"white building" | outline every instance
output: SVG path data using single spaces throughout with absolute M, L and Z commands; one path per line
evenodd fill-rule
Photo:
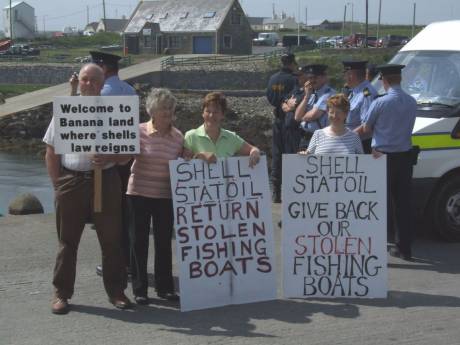
M 35 12 L 34 8 L 23 1 L 16 1 L 11 3 L 11 14 L 10 11 L 10 5 L 4 7 L 3 12 L 3 19 L 5 36 L 11 38 L 33 38 L 36 33 L 36 25 Z M 12 26 L 12 36 L 10 30 L 10 19 Z
M 287 16 L 285 12 L 282 12 L 281 16 L 279 16 L 274 13 L 272 18 L 264 18 L 263 21 L 263 30 L 270 31 L 276 31 L 290 29 L 297 29 L 298 24 L 297 23 L 294 17 L 291 17 Z

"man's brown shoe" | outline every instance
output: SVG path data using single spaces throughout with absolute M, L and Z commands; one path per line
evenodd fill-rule
M 109 298 L 109 302 L 113 304 L 116 308 L 124 310 L 125 309 L 129 309 L 133 306 L 131 301 L 126 297 L 124 293 L 123 293 L 120 295 L 115 297 L 111 297 Z
M 68 299 L 55 297 L 52 302 L 52 306 L 51 310 L 53 314 L 67 314 L 69 311 L 69 305 L 67 300 Z

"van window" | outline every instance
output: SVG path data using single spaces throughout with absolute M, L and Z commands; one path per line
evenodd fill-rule
M 402 64 L 406 66 L 402 71 L 402 88 L 416 99 L 418 104 L 439 104 L 449 106 L 456 106 L 460 104 L 460 52 L 451 52 L 445 51 L 441 52 L 425 51 L 420 51 L 416 52 L 399 52 L 389 63 Z M 386 93 L 380 81 L 374 80 L 373 84 L 381 94 Z

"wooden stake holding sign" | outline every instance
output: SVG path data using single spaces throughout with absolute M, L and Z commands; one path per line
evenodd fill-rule
M 140 152 L 139 135 L 139 96 L 83 96 L 79 97 L 71 96 L 65 97 L 55 97 L 53 104 L 54 134 L 54 147 L 57 154 L 87 155 L 98 154 L 115 154 L 132 155 Z M 94 169 L 94 212 L 102 212 L 102 168 L 98 167 Z
M 94 202 L 93 209 L 95 213 L 99 213 L 102 212 L 102 170 L 100 167 L 96 167 L 95 169 L 94 167 Z

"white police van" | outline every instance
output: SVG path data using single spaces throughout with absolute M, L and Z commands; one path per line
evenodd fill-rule
M 429 222 L 430 227 L 444 238 L 451 241 L 460 241 L 460 41 L 458 37 L 460 30 L 460 20 L 433 23 L 427 26 L 400 50 L 389 63 L 402 64 L 406 66 L 402 72 L 402 88 L 417 100 L 418 110 L 412 138 L 413 145 L 419 146 L 420 150 L 417 164 L 414 168 L 414 194 L 417 211 Z

